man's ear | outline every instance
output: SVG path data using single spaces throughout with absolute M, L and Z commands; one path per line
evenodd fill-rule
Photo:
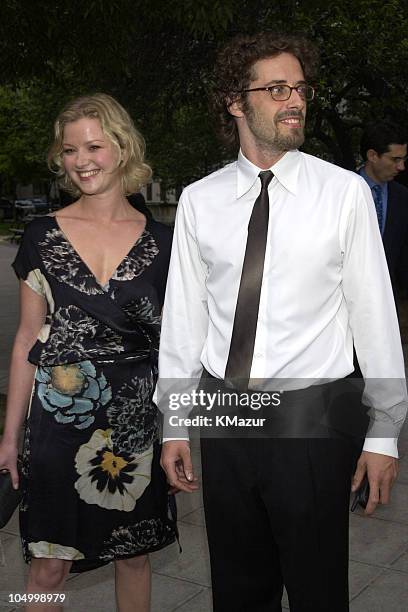
M 367 158 L 367 162 L 368 161 L 371 163 L 378 161 L 379 156 L 380 157 L 377 152 L 373 149 L 368 149 L 366 154 Z
M 244 114 L 242 110 L 242 102 L 240 98 L 237 98 L 226 104 L 229 113 L 233 116 L 239 118 L 243 118 Z

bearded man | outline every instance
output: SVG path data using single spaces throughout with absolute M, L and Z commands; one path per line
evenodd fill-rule
M 348 610 L 348 524 L 351 478 L 355 490 L 367 473 L 371 491 L 366 511 L 370 515 L 379 503 L 388 504 L 391 486 L 397 474 L 397 436 L 406 412 L 406 391 L 402 353 L 392 291 L 374 207 L 369 188 L 360 176 L 297 150 L 303 143 L 307 105 L 314 98 L 313 78 L 317 55 L 311 44 L 301 38 L 265 33 L 232 39 L 218 56 L 214 74 L 214 108 L 226 141 L 239 147 L 238 160 L 185 188 L 179 203 L 163 317 L 159 365 L 162 380 L 185 381 L 201 377 L 218 389 L 207 408 L 207 421 L 201 420 L 202 475 L 205 512 L 210 551 L 214 608 L 215 612 L 269 612 L 281 610 L 283 586 L 287 589 L 291 612 L 343 612 Z M 173 487 L 186 491 L 197 489 L 188 442 L 172 406 L 164 406 L 166 428 L 161 462 Z M 353 370 L 353 341 L 365 380 L 364 409 L 348 377 Z M 257 403 L 254 426 L 247 427 L 254 397 L 257 401 L 265 390 L 271 399 L 280 394 L 280 405 Z M 230 402 L 226 410 L 229 419 L 211 419 L 216 397 L 218 410 L 224 409 L 223 396 Z M 245 399 L 230 411 L 233 394 Z M 368 429 L 364 410 L 369 411 Z M 245 418 L 233 420 L 231 413 Z

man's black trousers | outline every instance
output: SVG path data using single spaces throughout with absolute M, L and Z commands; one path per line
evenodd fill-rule
M 291 612 L 344 612 L 348 611 L 348 528 L 351 479 L 361 447 L 361 439 L 341 433 L 332 437 L 272 437 L 269 432 L 265 437 L 232 437 L 219 435 L 201 438 L 203 495 L 210 554 L 214 612 L 275 612 L 281 610 L 281 600 L 284 584 L 288 593 Z

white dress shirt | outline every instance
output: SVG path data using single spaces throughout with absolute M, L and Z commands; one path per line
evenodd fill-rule
M 364 450 L 397 456 L 396 438 L 406 415 L 407 396 L 402 351 L 393 295 L 376 215 L 369 187 L 360 176 L 300 151 L 289 151 L 272 168 L 274 176 L 268 188 L 270 204 L 269 225 L 251 379 L 278 380 L 288 380 L 288 388 L 300 388 L 325 381 L 344 377 L 353 371 L 353 341 L 365 382 L 364 402 L 372 407 L 373 417 L 365 443 Z M 163 314 L 159 361 L 159 376 L 165 379 L 191 379 L 200 377 L 203 365 L 214 377 L 223 379 L 228 356 L 247 237 L 247 229 L 254 202 L 260 191 L 259 169 L 240 153 L 237 161 L 188 186 L 183 192 L 178 205 L 174 239 Z

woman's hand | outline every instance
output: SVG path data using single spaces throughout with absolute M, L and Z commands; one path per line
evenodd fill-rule
M 17 464 L 18 450 L 16 445 L 12 444 L 2 441 L 0 444 L 0 471 L 6 471 L 10 472 L 10 474 L 14 490 L 19 488 L 19 477 L 18 473 Z

